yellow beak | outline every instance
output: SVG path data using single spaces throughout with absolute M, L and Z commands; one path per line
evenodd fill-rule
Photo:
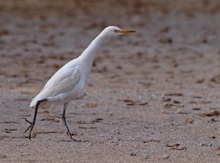
M 116 33 L 125 34 L 130 33 L 134 33 L 136 31 L 132 30 L 129 30 L 123 29 L 121 30 L 115 30 Z

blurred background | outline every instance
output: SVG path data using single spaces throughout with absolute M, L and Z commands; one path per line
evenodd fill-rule
M 220 1 L 218 0 L 125 0 L 106 0 L 102 1 L 96 0 L 82 0 L 84 1 L 73 0 L 0 0 L 0 53 L 6 58 L 12 56 L 16 56 L 21 63 L 19 64 L 24 65 L 23 60 L 29 60 L 26 66 L 36 71 L 34 67 L 36 60 L 30 60 L 34 57 L 41 58 L 38 62 L 46 67 L 50 64 L 54 63 L 54 72 L 61 66 L 69 60 L 78 56 L 98 33 L 104 28 L 109 25 L 115 25 L 124 28 L 130 28 L 136 30 L 136 34 L 131 37 L 124 37 L 116 38 L 124 41 L 116 41 L 108 42 L 109 46 L 104 46 L 101 50 L 100 54 L 94 62 L 99 61 L 100 68 L 94 67 L 93 71 L 101 72 L 107 69 L 111 71 L 113 65 L 107 66 L 108 62 L 104 58 L 111 56 L 122 70 L 121 62 L 125 66 L 127 71 L 131 72 L 139 71 L 139 66 L 145 66 L 147 70 L 151 67 L 145 63 L 152 61 L 158 61 L 161 67 L 166 61 L 162 56 L 170 55 L 173 60 L 177 60 L 173 65 L 177 65 L 178 60 L 183 63 L 183 55 L 188 62 L 183 64 L 189 66 L 190 62 L 192 61 L 192 66 L 196 66 L 193 61 L 188 59 L 186 54 L 197 56 L 202 65 L 201 59 L 203 55 L 209 57 L 211 54 L 214 62 L 218 56 L 219 51 L 219 42 L 220 34 L 219 30 L 220 22 Z M 39 69 L 38 75 L 46 76 L 46 79 L 50 77 L 52 73 L 49 69 L 41 71 Z M 25 72 L 26 76 L 34 76 L 29 71 Z M 2 74 L 9 72 L 8 68 L 2 70 Z M 13 74 L 16 74 L 18 69 L 12 68 Z M 219 68 L 210 67 L 215 73 Z M 199 73 L 201 73 L 201 67 L 197 63 Z M 48 58 L 49 55 L 53 59 L 44 60 L 44 57 Z M 112 47 L 120 47 L 116 52 Z M 128 66 L 124 63 L 127 56 Z M 128 62 L 133 62 L 134 66 L 128 69 L 132 64 Z M 123 57 L 117 54 L 123 52 Z M 204 58 L 204 62 L 208 62 L 207 58 Z M 208 71 L 206 66 L 203 71 Z M 36 82 L 42 84 L 34 80 L 29 83 Z M 7 79 L 4 84 L 8 85 Z M 6 60 L 5 62 L 0 64 L 6 64 Z M 60 55 L 63 58 L 59 59 Z M 123 45 L 130 45 L 129 47 Z M 58 59 L 56 61 L 55 55 Z
M 110 15 L 108 14 L 117 15 L 122 13 L 133 14 L 146 14 L 150 12 L 154 12 L 157 11 L 165 13 L 174 12 L 185 12 L 189 13 L 200 12 L 210 12 L 214 13 L 219 11 L 220 7 L 220 1 L 216 0 L 156 0 L 133 0 L 129 1 L 125 0 L 106 0 L 102 1 L 96 0 L 84 0 L 82 1 L 74 0 L 18 0 L 0 0 L 0 13 L 8 13 L 12 14 L 13 13 L 26 15 L 35 14 L 47 15 L 54 14 L 73 16 L 76 15 L 103 15 Z

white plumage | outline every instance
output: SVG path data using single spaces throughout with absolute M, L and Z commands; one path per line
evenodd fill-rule
M 67 108 L 70 101 L 82 95 L 88 74 L 91 68 L 94 59 L 96 55 L 99 48 L 106 39 L 113 36 L 122 35 L 128 33 L 135 32 L 132 30 L 124 30 L 114 26 L 109 26 L 102 31 L 90 44 L 82 54 L 77 58 L 71 61 L 66 64 L 55 73 L 46 84 L 39 94 L 30 102 L 30 107 L 35 108 L 35 112 L 33 122 L 31 122 L 25 119 L 30 125 L 25 132 L 30 129 L 29 135 L 29 139 L 31 139 L 31 132 L 35 124 L 38 107 L 41 103 L 57 103 L 65 105 L 63 111 L 62 119 L 69 135 L 72 140 L 76 141 L 72 136 L 67 125 L 65 117 L 65 112 Z
M 64 103 L 70 99 L 68 98 L 75 98 L 81 95 L 82 92 L 85 84 L 86 76 L 80 74 L 84 74 L 81 72 L 80 68 L 73 63 L 77 61 L 77 59 L 74 60 L 68 63 L 54 74 L 50 80 L 47 83 L 39 94 L 33 99 L 32 100 L 30 104 L 30 107 L 35 107 L 37 102 L 38 101 L 46 98 L 48 103 L 50 101 L 55 102 L 60 102 Z

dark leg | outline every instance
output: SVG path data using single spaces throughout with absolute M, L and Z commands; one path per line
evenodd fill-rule
M 25 118 L 25 121 L 29 123 L 30 125 L 26 130 L 24 133 L 28 131 L 30 128 L 29 134 L 29 138 L 31 141 L 31 133 L 35 124 L 36 120 L 37 113 L 39 105 L 43 102 L 48 100 L 46 99 L 42 99 L 44 100 L 37 101 L 36 108 L 35 106 L 35 111 L 34 115 L 33 122 L 31 122 Z
M 77 140 L 73 138 L 71 133 L 70 132 L 70 131 L 66 122 L 65 113 L 69 103 L 65 103 L 64 105 L 62 117 L 62 120 L 67 130 L 67 132 L 71 140 L 74 141 L 81 142 L 81 140 Z

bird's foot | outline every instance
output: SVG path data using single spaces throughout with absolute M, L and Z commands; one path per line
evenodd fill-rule
M 80 140 L 74 139 L 71 139 L 67 140 L 62 140 L 60 141 L 71 142 L 89 142 L 89 140 Z
M 30 121 L 25 118 L 23 119 L 31 125 L 23 132 L 25 133 L 31 128 L 32 128 L 34 124 L 32 124 L 34 123 Z M 31 130 L 30 130 L 28 138 L 31 140 Z
M 71 134 L 70 136 L 71 141 L 70 139 L 70 141 L 77 142 L 90 142 L 87 140 L 78 140 L 73 138 Z
M 32 124 L 32 122 L 31 122 L 25 118 L 23 118 L 24 120 L 30 124 Z
M 82 140 L 70 139 L 74 142 L 89 142 L 89 140 Z

